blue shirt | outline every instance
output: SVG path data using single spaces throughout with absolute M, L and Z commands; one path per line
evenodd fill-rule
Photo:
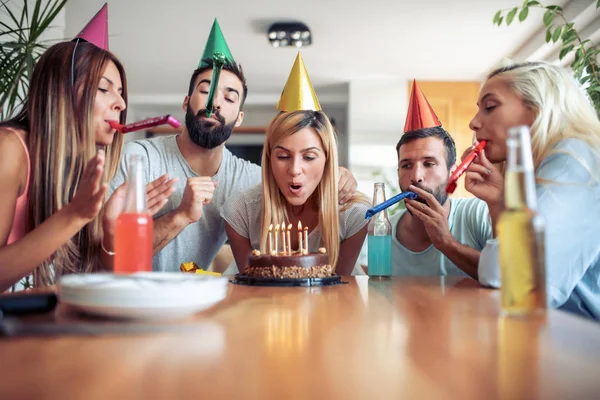
M 392 275 L 399 276 L 443 276 L 447 275 L 460 276 L 469 276 L 432 245 L 420 252 L 413 252 L 404 247 L 397 239 L 397 228 L 402 217 L 408 211 L 404 209 L 389 218 L 392 225 Z M 487 204 L 476 198 L 450 198 L 450 210 L 448 218 L 448 224 L 451 235 L 459 242 L 476 250 L 480 251 L 484 248 L 486 241 L 492 237 L 492 231 Z
M 546 220 L 546 282 L 548 302 L 551 307 L 558 308 L 596 319 L 600 319 L 600 175 L 598 159 L 586 143 L 576 139 L 567 139 L 556 145 L 551 154 L 542 161 L 535 173 L 538 211 Z M 498 239 L 489 240 L 481 255 L 478 269 L 480 282 L 486 286 L 500 287 L 500 271 L 498 255 Z

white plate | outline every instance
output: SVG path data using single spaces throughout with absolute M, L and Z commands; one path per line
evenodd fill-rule
M 149 319 L 181 318 L 203 310 L 221 301 L 227 296 L 228 286 L 228 279 L 224 277 L 206 276 L 178 273 L 139 273 L 131 275 L 120 275 L 101 273 L 97 274 L 73 274 L 61 278 L 58 285 L 60 301 L 80 311 L 96 315 L 122 318 Z

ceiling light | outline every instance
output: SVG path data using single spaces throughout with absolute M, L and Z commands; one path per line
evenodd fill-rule
M 273 47 L 282 47 L 289 46 L 300 47 L 310 45 L 312 44 L 312 35 L 308 27 L 304 23 L 298 22 L 278 22 L 271 25 L 268 30 L 268 39 Z

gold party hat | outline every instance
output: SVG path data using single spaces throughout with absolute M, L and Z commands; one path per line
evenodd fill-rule
M 277 110 L 284 112 L 291 112 L 305 110 L 320 111 L 321 107 L 313 88 L 301 55 L 299 52 L 277 105 Z

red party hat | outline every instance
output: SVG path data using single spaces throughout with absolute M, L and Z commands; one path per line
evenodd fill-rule
M 405 126 L 404 131 L 405 133 L 411 131 L 419 129 L 441 126 L 442 125 L 428 101 L 414 79 L 413 82 Z

